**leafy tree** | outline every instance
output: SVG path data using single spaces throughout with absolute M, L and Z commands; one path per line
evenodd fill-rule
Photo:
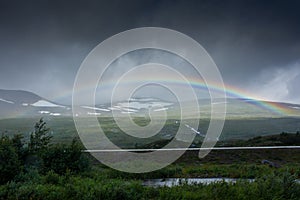
M 28 145 L 27 151 L 24 157 L 24 161 L 24 166 L 26 170 L 33 169 L 40 171 L 42 169 L 43 165 L 43 161 L 41 157 L 44 152 L 49 148 L 50 141 L 52 137 L 52 136 L 49 135 L 49 128 L 46 127 L 46 122 L 45 122 L 42 117 L 35 125 L 34 127 L 34 131 L 30 134 L 30 139 Z
M 33 153 L 38 153 L 46 149 L 48 146 L 52 137 L 52 136 L 49 135 L 49 128 L 46 127 L 46 122 L 44 122 L 42 118 L 39 120 L 40 121 L 36 123 L 34 128 L 35 128 L 34 132 L 31 133 L 30 138 L 29 147 L 29 151 Z

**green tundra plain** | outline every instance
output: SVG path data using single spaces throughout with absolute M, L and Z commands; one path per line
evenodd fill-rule
M 82 152 L 84 147 L 79 140 L 72 117 L 54 117 L 42 119 L 45 124 L 45 135 L 49 136 L 49 143 L 45 145 L 45 149 L 36 151 L 30 150 L 30 142 L 35 122 L 39 122 L 40 118 L 24 118 L 4 119 L 0 120 L 1 139 L 1 174 L 0 199 L 72 199 L 76 198 L 83 199 L 299 199 L 300 193 L 300 185 L 297 181 L 300 177 L 300 149 L 272 149 L 238 150 L 213 150 L 203 159 L 198 159 L 198 151 L 187 151 L 175 162 L 160 170 L 148 173 L 134 174 L 117 171 L 102 164 L 87 153 Z M 231 146 L 300 146 L 300 118 L 295 117 L 273 118 L 257 118 L 227 119 L 221 136 L 216 146 L 222 147 Z M 160 148 L 167 144 L 173 137 L 179 126 L 178 119 L 168 119 L 163 128 L 157 135 L 147 139 L 134 139 L 120 130 L 112 118 L 108 117 L 97 118 L 107 137 L 121 148 Z M 164 180 L 168 178 L 235 178 L 237 182 L 228 182 L 224 181 L 207 184 L 199 183 L 189 184 L 183 180 L 179 185 L 157 187 L 147 186 L 143 184 L 146 180 L 159 179 Z M 209 119 L 204 119 L 199 122 L 199 132 L 205 132 L 209 123 Z M 133 120 L 140 126 L 146 126 L 150 119 L 138 117 Z M 204 138 L 197 135 L 191 147 L 200 147 Z M 273 165 L 263 163 L 264 160 L 270 161 Z M 10 175 L 6 170 L 10 170 L 14 173 Z

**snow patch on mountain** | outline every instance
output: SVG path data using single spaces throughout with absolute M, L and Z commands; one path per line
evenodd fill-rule
M 122 114 L 130 114 L 135 112 L 127 111 L 121 111 Z
M 288 106 L 291 108 L 300 110 L 300 107 L 294 106 Z
M 106 112 L 111 111 L 109 109 L 101 108 L 94 107 L 88 106 L 80 106 L 83 108 L 94 110 L 105 111 Z
M 128 100 L 131 101 L 138 101 L 143 102 L 150 101 L 154 101 L 158 99 L 150 98 L 132 98 Z
M 168 110 L 168 107 L 166 107 L 164 108 L 156 109 L 154 110 L 155 112 L 160 111 Z
M 118 106 L 125 108 L 143 109 L 146 109 L 154 107 L 161 107 L 168 106 L 172 105 L 172 103 L 164 102 L 143 102 L 134 101 L 130 102 L 126 102 L 118 103 Z
M 40 114 L 49 114 L 51 112 L 47 111 L 39 111 Z
M 101 113 L 95 112 L 89 112 L 86 114 L 91 115 L 95 115 L 96 116 L 101 115 Z
M 58 113 L 50 113 L 51 116 L 60 116 L 62 114 Z
M 31 106 L 40 107 L 60 107 L 65 108 L 65 106 L 58 105 L 44 100 L 40 100 L 32 104 L 31 105 Z
M 7 103 L 14 104 L 14 102 L 0 98 L 0 101 L 6 102 Z
M 203 137 L 205 137 L 205 135 L 201 134 L 200 131 L 199 131 L 187 124 L 184 125 L 191 130 L 193 132 Z

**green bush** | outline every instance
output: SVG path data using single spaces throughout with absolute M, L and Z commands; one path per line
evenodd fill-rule
M 142 186 L 141 182 L 132 180 L 114 179 L 104 178 L 104 176 L 87 177 L 71 174 L 62 176 L 53 172 L 49 172 L 40 178 L 33 181 L 17 182 L 12 181 L 4 185 L 0 186 L 0 199 L 89 199 L 162 199 L 222 199 L 226 200 L 241 199 L 291 199 L 299 199 L 300 193 L 300 185 L 295 182 L 296 176 L 286 172 L 277 174 L 270 174 L 257 179 L 252 182 L 241 180 L 234 183 L 228 183 L 224 181 L 213 183 L 207 185 L 203 184 L 195 184 L 189 185 L 183 182 L 180 186 L 166 187 L 161 187 L 155 188 Z
M 44 183 L 49 184 L 56 184 L 56 185 L 61 183 L 62 181 L 60 176 L 54 172 L 53 171 L 49 171 L 49 173 L 48 171 L 44 178 Z
M 74 139 L 70 145 L 62 144 L 58 144 L 49 148 L 48 149 L 47 151 L 43 152 L 42 156 L 43 164 L 43 171 L 46 172 L 53 170 L 52 171 L 59 174 L 64 174 L 69 171 L 77 173 L 78 172 L 82 172 L 86 170 L 90 167 L 90 163 L 88 159 L 82 152 L 82 148 L 80 144 L 75 140 Z
M 8 181 L 12 180 L 16 175 L 20 173 L 21 169 L 21 163 L 19 159 L 18 153 L 14 145 L 12 140 L 7 136 L 2 136 L 0 139 L 0 184 L 6 183 Z

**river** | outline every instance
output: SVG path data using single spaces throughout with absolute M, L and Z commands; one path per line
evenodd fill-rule
M 143 184 L 145 186 L 159 187 L 160 186 L 166 186 L 170 187 L 179 185 L 183 183 L 192 184 L 207 184 L 224 181 L 228 183 L 234 183 L 239 180 L 243 180 L 251 182 L 255 180 L 253 179 L 243 179 L 225 178 L 167 178 L 165 179 L 149 179 L 144 181 Z

